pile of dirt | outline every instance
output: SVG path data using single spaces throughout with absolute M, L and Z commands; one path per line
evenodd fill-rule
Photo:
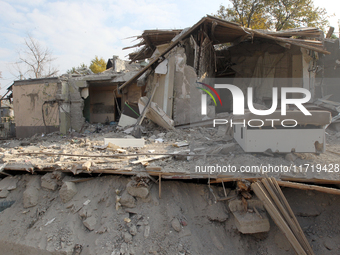
M 7 254 L 21 254 L 18 250 L 26 252 L 22 254 L 96 254 L 100 255 L 137 254 L 283 254 L 295 254 L 293 249 L 286 238 L 270 219 L 270 232 L 254 234 L 241 234 L 235 226 L 234 217 L 228 207 L 228 201 L 216 202 L 215 197 L 224 197 L 223 186 L 211 186 L 211 191 L 207 185 L 174 181 L 162 181 L 162 195 L 160 199 L 158 184 L 151 182 L 146 183 L 140 179 L 109 175 L 85 180 L 54 173 L 46 177 L 28 174 L 5 178 L 0 183 L 2 189 L 10 189 L 7 199 L 0 199 L 2 206 L 6 200 L 15 202 L 0 213 L 0 250 L 8 250 Z M 315 192 L 284 189 L 285 194 L 293 210 L 316 254 L 339 254 L 340 247 L 336 242 L 340 237 L 340 217 L 336 212 L 340 210 L 340 197 Z M 56 184 L 56 188 L 43 184 L 47 179 Z M 231 186 L 226 192 L 235 192 Z M 11 186 L 5 185 L 12 182 Z

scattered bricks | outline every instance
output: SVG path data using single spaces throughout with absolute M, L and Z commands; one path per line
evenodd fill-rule
M 57 183 L 56 179 L 53 179 L 53 175 L 52 173 L 48 173 L 44 175 L 41 179 L 41 187 L 46 189 L 51 190 L 53 191 L 57 189 Z
M 72 182 L 65 182 L 62 186 L 59 192 L 60 197 L 63 203 L 66 203 L 72 199 L 73 197 L 77 192 L 76 185 Z
M 40 179 L 39 176 L 32 176 L 26 186 L 26 189 L 23 194 L 23 200 L 24 208 L 27 208 L 35 206 L 38 204 L 39 196 L 40 183 L 39 182 Z
M 136 201 L 134 197 L 130 195 L 127 191 L 124 191 L 120 199 L 120 204 L 123 206 L 130 208 L 134 208 L 136 205 Z
M 143 186 L 137 187 L 137 182 L 133 180 L 127 184 L 127 192 L 131 195 L 135 197 L 145 198 L 147 197 L 149 193 L 149 189 L 148 188 Z
M 83 223 L 87 229 L 90 229 L 88 230 L 93 231 L 97 222 L 95 217 L 91 216 L 92 217 L 88 217 L 85 221 L 84 219 Z
M 182 231 L 181 230 L 181 225 L 178 219 L 176 218 L 174 218 L 171 223 L 171 224 L 175 231 L 176 230 L 178 232 Z

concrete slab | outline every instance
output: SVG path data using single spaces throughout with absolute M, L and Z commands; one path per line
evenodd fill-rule
M 241 233 L 246 234 L 251 234 L 264 232 L 268 232 L 270 229 L 270 225 L 268 217 L 264 209 L 263 205 L 261 201 L 257 199 L 251 199 L 247 201 L 249 210 L 246 212 L 244 209 L 243 204 L 241 200 L 234 200 L 229 202 L 229 208 L 234 216 L 235 220 L 235 224 L 237 228 Z M 258 213 L 254 209 L 255 207 Z
M 106 145 L 110 143 L 111 143 L 118 146 L 123 148 L 130 147 L 144 147 L 145 143 L 145 141 L 143 138 L 139 139 L 131 138 L 104 138 L 104 144 Z

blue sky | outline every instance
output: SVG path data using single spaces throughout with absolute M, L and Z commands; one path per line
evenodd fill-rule
M 205 1 L 201 0 L 192 1 L 186 0 L 123 0 L 119 1 L 101 0 L 73 0 L 65 1 L 31 0 L 0 0 L 0 68 L 3 78 L 0 82 L 1 86 L 0 94 L 4 93 L 6 88 L 16 79 L 18 74 L 11 64 L 18 60 L 18 51 L 23 48 L 24 39 L 28 33 L 41 44 L 49 47 L 57 58 L 55 63 L 59 70 L 59 74 L 65 73 L 69 69 L 82 63 L 88 64 L 95 55 L 107 59 L 114 55 L 119 55 L 122 59 L 133 50 L 122 50 L 123 47 L 130 46 L 136 43 L 133 39 L 123 39 L 129 37 L 139 35 L 146 29 L 178 29 L 191 26 L 206 14 L 216 13 L 221 3 L 228 5 L 230 1 L 216 0 Z M 326 8 L 329 13 L 340 10 L 340 3 L 332 1 L 315 0 L 315 5 Z M 337 19 L 340 15 L 340 11 L 338 16 L 331 19 L 331 25 L 337 26 Z

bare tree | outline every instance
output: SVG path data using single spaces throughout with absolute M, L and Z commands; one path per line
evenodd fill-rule
M 30 35 L 25 39 L 25 44 L 24 42 L 25 47 L 19 52 L 19 62 L 14 63 L 14 67 L 19 74 L 21 79 L 27 76 L 30 78 L 42 78 L 55 76 L 58 72 L 57 68 L 53 66 L 53 62 L 57 59 L 53 57 L 51 50 L 47 47 L 44 47 L 36 40 Z

